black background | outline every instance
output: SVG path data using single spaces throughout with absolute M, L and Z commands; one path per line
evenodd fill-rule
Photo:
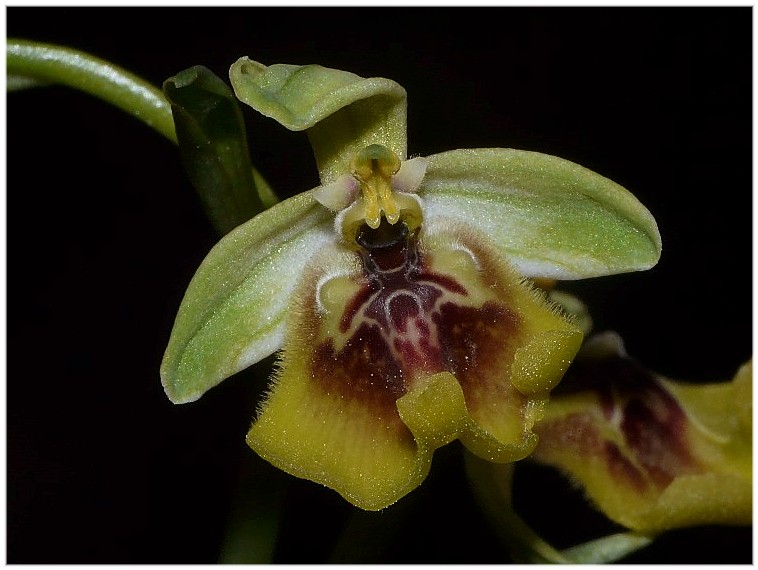
M 673 377 L 696 381 L 727 380 L 752 352 L 752 10 L 748 8 L 248 8 L 7 8 L 7 35 L 71 45 L 122 65 L 158 85 L 182 69 L 201 63 L 224 78 L 230 65 L 243 54 L 264 63 L 313 63 L 396 80 L 409 91 L 409 153 L 419 156 L 461 147 L 513 147 L 558 155 L 599 172 L 630 189 L 656 215 L 665 246 L 660 264 L 651 271 L 568 284 L 590 304 L 598 330 L 613 328 L 625 336 L 628 352 L 651 368 Z M 192 405 L 172 406 L 162 392 L 157 371 L 176 310 L 190 277 L 216 239 L 182 171 L 175 147 L 134 119 L 87 95 L 56 87 L 8 95 L 7 298 L 8 563 L 188 563 L 216 561 L 240 468 L 285 485 L 283 519 L 275 562 L 318 562 L 329 560 L 330 549 L 354 510 L 333 492 L 283 475 L 255 458 L 243 441 L 266 370 L 265 365 L 232 378 Z M 375 556 L 367 545 L 357 562 L 507 562 L 494 534 L 476 512 L 462 473 L 457 443 L 437 453 L 429 480 L 406 501 L 413 509 L 395 520 L 390 510 L 365 520 L 394 524 L 394 535 L 383 554 Z M 307 138 L 245 110 L 254 162 L 284 197 L 318 185 Z M 579 497 L 551 473 L 524 466 L 516 504 L 556 543 L 582 539 L 583 523 L 594 528 L 601 518 L 573 506 L 559 508 L 551 499 L 580 502 Z M 669 533 L 629 562 L 751 562 L 750 529 L 706 528 Z

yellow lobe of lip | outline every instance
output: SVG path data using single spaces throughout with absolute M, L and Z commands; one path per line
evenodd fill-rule
M 400 209 L 395 199 L 395 194 L 392 189 L 391 177 L 399 171 L 401 164 L 399 157 L 387 148 L 381 145 L 375 144 L 367 147 L 357 154 L 353 159 L 350 166 L 352 174 L 360 184 L 364 206 L 365 221 L 373 230 L 380 226 L 382 212 L 389 223 L 393 225 L 400 219 Z

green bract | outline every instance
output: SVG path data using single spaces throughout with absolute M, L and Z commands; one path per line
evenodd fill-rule
M 255 174 L 251 164 L 242 114 L 234 94 L 224 81 L 202 66 L 195 66 L 181 72 L 163 83 L 164 94 L 170 102 L 180 151 L 188 176 L 197 190 L 207 214 L 221 235 L 226 233 L 264 209 L 264 200 L 271 206 L 276 200 L 271 200 L 270 191 Z
M 290 473 L 328 485 L 362 509 L 383 509 L 423 481 L 435 449 L 457 438 L 483 459 L 507 463 L 527 456 L 537 443 L 532 428 L 581 343 L 582 332 L 523 277 L 573 279 L 646 269 L 658 262 L 661 241 L 654 219 L 632 194 L 604 177 L 557 157 L 509 149 L 464 149 L 406 161 L 405 91 L 393 82 L 315 66 L 263 65 L 242 57 L 231 68 L 231 81 L 239 99 L 292 130 L 306 130 L 314 149 L 323 186 L 280 203 L 243 224 L 222 239 L 199 268 L 186 293 L 162 365 L 162 379 L 169 398 L 176 403 L 192 401 L 230 375 L 283 347 L 279 369 L 247 442 L 266 459 Z

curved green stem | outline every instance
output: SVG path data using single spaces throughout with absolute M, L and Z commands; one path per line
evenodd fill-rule
M 479 458 L 467 451 L 465 455 L 465 467 L 475 495 L 485 513 L 493 523 L 495 529 L 509 549 L 516 563 L 561 564 L 603 564 L 617 561 L 651 544 L 655 537 L 642 535 L 631 531 L 612 534 L 559 551 L 539 536 L 514 510 L 511 500 L 514 464 L 494 464 Z
M 493 522 L 493 527 L 506 545 L 516 563 L 560 564 L 571 562 L 533 531 L 514 510 L 511 501 L 512 480 L 514 464 L 493 464 L 477 457 L 466 450 L 464 454 L 464 463 L 467 475 L 472 484 L 473 491 L 485 514 Z
M 173 142 L 177 142 L 171 107 L 161 90 L 126 70 L 79 50 L 44 43 L 8 38 L 7 43 L 7 77 L 61 84 L 87 92 L 112 104 L 137 118 Z

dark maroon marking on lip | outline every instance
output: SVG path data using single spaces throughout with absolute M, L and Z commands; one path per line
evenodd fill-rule
M 598 428 L 597 421 L 591 413 L 572 413 L 558 420 L 536 425 L 535 431 L 540 437 L 538 445 L 531 457 L 535 461 L 553 464 L 555 457 L 568 453 L 574 454 L 579 458 L 597 457 L 602 459 L 611 475 L 622 479 L 639 492 L 643 492 L 647 485 L 644 475 L 622 452 L 614 441 L 604 440 Z
M 697 471 L 697 463 L 688 450 L 685 433 L 686 425 L 686 416 L 675 400 L 656 383 L 651 385 L 649 391 L 642 396 L 629 399 L 624 406 L 621 428 L 627 443 L 634 452 L 637 459 L 655 484 L 664 488 L 678 475 Z
M 405 378 L 399 363 L 386 348 L 385 342 L 376 325 L 370 326 L 364 323 L 340 351 L 335 351 L 333 342 L 331 339 L 317 347 L 313 355 L 312 366 L 314 377 L 330 392 L 334 392 L 345 398 L 364 400 L 368 405 L 395 413 L 395 401 L 405 393 Z
M 604 449 L 605 460 L 611 476 L 623 479 L 638 492 L 643 492 L 647 486 L 646 480 L 642 472 L 625 456 L 614 442 L 606 441 Z
M 424 308 L 419 306 L 417 299 L 409 294 L 400 294 L 390 299 L 387 303 L 391 326 L 401 334 L 409 331 L 407 325 L 414 316 L 419 314 L 419 310 Z M 428 335 L 429 330 L 428 325 L 425 328 Z M 376 319 L 380 315 L 371 315 Z
M 615 414 L 621 417 L 620 434 L 634 455 L 634 460 L 639 468 L 626 459 L 627 467 L 619 468 L 617 455 L 621 453 L 617 447 L 615 453 L 606 446 L 606 455 L 611 471 L 617 473 L 626 472 L 628 480 L 639 489 L 638 479 L 641 475 L 651 484 L 659 488 L 665 488 L 676 476 L 698 472 L 702 468 L 691 454 L 686 439 L 686 413 L 652 373 L 628 357 L 615 355 L 602 359 L 577 360 L 569 369 L 561 383 L 553 392 L 553 398 L 583 391 L 593 391 L 597 395 L 603 416 L 609 421 Z M 633 468 L 638 474 L 631 474 Z
M 355 320 L 360 319 L 357 328 L 341 350 L 336 351 L 331 338 L 315 349 L 312 360 L 313 375 L 327 391 L 339 393 L 343 398 L 358 398 L 374 406 L 394 408 L 394 402 L 408 391 L 408 382 L 417 374 L 449 371 L 471 386 L 479 382 L 487 382 L 474 372 L 477 366 L 497 367 L 498 358 L 508 350 L 507 339 L 518 328 L 518 317 L 507 309 L 492 302 L 478 308 L 460 306 L 450 302 L 439 303 L 440 296 L 449 293 L 466 296 L 466 289 L 452 277 L 436 274 L 425 267 L 418 246 L 417 236 L 404 230 L 390 228 L 383 232 L 361 234 L 356 241 L 364 246 L 360 251 L 364 272 L 360 289 L 348 303 L 340 321 L 340 332 L 347 332 Z M 388 346 L 387 339 L 391 339 L 392 347 Z
M 349 328 L 356 314 L 359 310 L 375 292 L 375 289 L 371 287 L 369 283 L 364 283 L 363 285 L 356 295 L 348 302 L 340 319 L 339 328 L 340 333 L 345 333 Z
M 445 354 L 448 368 L 456 375 L 464 390 L 484 387 L 487 381 L 486 377 L 482 375 L 483 367 L 489 364 L 499 369 L 498 359 L 506 359 L 513 350 L 508 341 L 514 337 L 518 329 L 519 319 L 517 315 L 504 306 L 489 302 L 477 309 L 464 307 L 449 303 L 442 307 L 439 315 L 435 315 L 436 324 L 446 331 Z
M 602 438 L 591 415 L 586 413 L 572 413 L 559 420 L 536 424 L 535 431 L 540 437 L 540 441 L 532 457 L 538 459 L 544 455 L 550 455 L 556 451 L 575 450 L 580 454 L 589 455 L 597 455 L 604 451 L 605 442 Z

